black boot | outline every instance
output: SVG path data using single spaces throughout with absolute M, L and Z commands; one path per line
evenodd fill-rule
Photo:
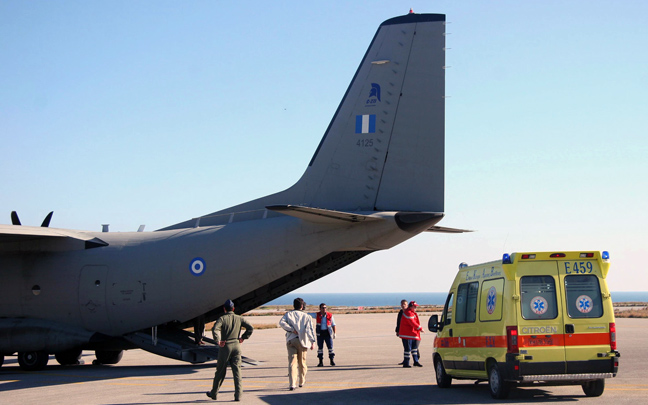
M 336 365 L 332 357 L 330 359 L 330 364 L 331 366 L 335 366 Z
M 321 359 L 320 357 L 317 367 L 322 367 L 324 366 L 323 361 L 322 357 Z

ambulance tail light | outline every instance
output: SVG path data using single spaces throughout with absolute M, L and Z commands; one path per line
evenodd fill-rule
M 525 260 L 530 259 L 535 259 L 536 257 L 536 255 L 534 254 L 523 254 L 521 258 Z
M 518 331 L 517 326 L 507 326 L 507 353 L 519 353 L 518 336 Z
M 594 253 L 580 253 L 580 258 L 592 258 L 594 257 Z
M 617 350 L 616 333 L 616 328 L 615 323 L 610 323 L 609 326 L 610 342 L 610 346 L 612 351 L 616 351 Z
M 549 256 L 552 258 L 562 258 L 566 257 L 566 254 L 564 253 L 554 253 Z

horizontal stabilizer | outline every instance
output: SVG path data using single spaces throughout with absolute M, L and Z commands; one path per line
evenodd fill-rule
M 459 233 L 474 232 L 473 230 L 469 230 L 456 228 L 452 228 L 436 226 L 433 226 L 426 230 L 427 232 L 448 233 Z
M 269 210 L 282 213 L 286 215 L 292 216 L 306 221 L 318 223 L 338 224 L 342 222 L 353 222 L 374 221 L 381 220 L 381 218 L 355 213 L 346 212 L 300 206 L 292 205 L 274 205 L 265 207 Z

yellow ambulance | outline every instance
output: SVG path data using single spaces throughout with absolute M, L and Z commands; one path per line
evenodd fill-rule
M 604 379 L 616 376 L 620 355 L 617 349 L 614 310 L 606 279 L 609 269 L 609 252 L 588 251 L 584 252 L 545 252 L 504 254 L 501 260 L 471 266 L 462 263 L 448 296 L 440 320 L 437 314 L 431 317 L 428 326 L 431 332 L 436 332 L 433 357 L 437 384 L 440 388 L 449 388 L 453 379 L 466 379 L 488 381 L 491 394 L 496 399 L 507 398 L 512 385 L 581 385 L 586 396 L 600 396 L 604 390 Z

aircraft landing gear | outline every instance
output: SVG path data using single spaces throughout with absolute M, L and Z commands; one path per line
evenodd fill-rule
M 47 364 L 49 360 L 49 353 L 42 351 L 33 351 L 29 352 L 18 352 L 18 362 L 21 369 L 25 371 L 38 371 L 44 369 Z
M 59 364 L 64 366 L 71 365 L 75 365 L 80 364 L 79 360 L 81 356 L 82 350 L 80 349 L 71 349 L 63 352 L 55 353 L 55 357 Z
M 104 365 L 113 364 L 117 364 L 121 359 L 123 355 L 123 351 L 121 350 L 116 351 L 110 350 L 96 350 L 95 352 L 96 360 L 93 361 L 93 364 L 97 365 L 98 364 L 106 364 Z

